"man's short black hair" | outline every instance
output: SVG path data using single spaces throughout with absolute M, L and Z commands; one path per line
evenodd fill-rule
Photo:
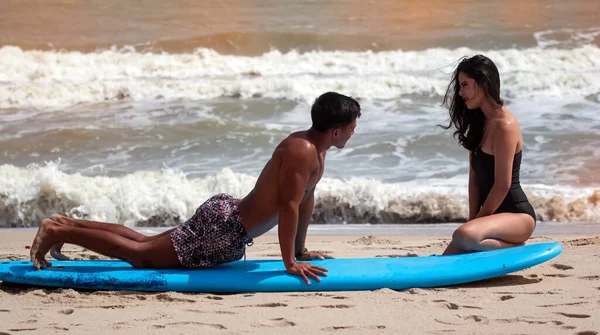
M 318 97 L 313 104 L 311 109 L 312 127 L 318 131 L 323 132 L 327 131 L 329 129 L 347 125 L 361 116 L 360 106 L 358 102 L 352 98 L 335 92 L 327 92 Z

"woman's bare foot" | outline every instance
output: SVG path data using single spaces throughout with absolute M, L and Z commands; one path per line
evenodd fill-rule
M 50 250 L 50 254 L 54 259 L 63 261 L 68 260 L 70 260 L 71 259 L 67 256 L 63 254 L 61 250 L 64 244 L 62 243 L 58 244 L 55 244 Z
M 55 223 L 47 219 L 42 221 L 40 225 L 37 233 L 34 239 L 30 252 L 30 258 L 37 270 L 44 269 L 49 266 L 52 264 L 46 260 L 45 256 L 54 244 L 51 240 L 52 238 L 52 229 Z

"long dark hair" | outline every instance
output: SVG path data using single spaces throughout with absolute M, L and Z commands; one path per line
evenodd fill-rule
M 492 105 L 498 108 L 502 107 L 504 103 L 500 96 L 500 79 L 498 70 L 495 64 L 488 58 L 482 55 L 476 55 L 472 57 L 462 59 L 454 72 L 444 97 L 442 105 L 449 109 L 450 119 L 448 126 L 440 126 L 446 130 L 454 126 L 456 130 L 453 135 L 458 137 L 459 144 L 470 151 L 477 149 L 482 142 L 484 133 L 485 117 L 480 108 L 473 110 L 469 110 L 459 93 L 460 89 L 459 77 L 459 73 L 463 73 L 474 80 L 485 93 L 485 96 Z

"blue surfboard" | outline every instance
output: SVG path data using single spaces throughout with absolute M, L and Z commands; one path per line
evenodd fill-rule
M 507 249 L 451 256 L 434 256 L 391 258 L 351 258 L 318 260 L 311 263 L 328 268 L 328 277 L 323 277 L 321 282 L 311 281 L 311 285 L 307 285 L 298 277 L 287 274 L 281 260 L 254 260 L 233 262 L 213 268 L 192 270 L 176 269 L 159 270 L 149 269 L 134 269 L 128 263 L 120 261 L 95 261 L 91 260 L 71 261 L 52 261 L 52 266 L 37 272 L 30 261 L 0 261 L 0 281 L 15 283 L 66 288 L 101 290 L 170 291 L 193 292 L 272 292 L 372 290 L 384 288 L 397 289 L 436 287 L 465 283 L 503 275 L 531 267 L 549 260 L 561 253 L 563 247 L 558 243 L 541 243 Z

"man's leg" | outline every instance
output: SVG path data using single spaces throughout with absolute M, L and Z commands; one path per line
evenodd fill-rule
M 166 235 L 168 235 L 172 232 L 174 228 L 157 235 L 147 236 L 137 232 L 134 230 L 125 226 L 118 224 L 92 221 L 77 219 L 64 216 L 57 214 L 53 214 L 49 219 L 57 223 L 69 226 L 81 228 L 101 230 L 111 232 L 131 240 L 139 242 L 148 242 Z M 50 251 L 52 257 L 58 260 L 69 260 L 69 257 L 65 256 L 61 251 L 64 243 L 60 243 L 53 246 Z
M 50 215 L 50 220 L 62 224 L 74 227 L 92 229 L 108 231 L 114 233 L 131 240 L 139 242 L 143 242 L 148 237 L 140 233 L 139 233 L 132 229 L 122 225 L 113 223 L 100 222 L 77 219 L 56 214 Z
M 31 260 L 37 268 L 44 268 L 50 265 L 46 260 L 45 256 L 53 245 L 67 243 L 78 245 L 103 255 L 120 259 L 128 262 L 138 268 L 171 268 L 180 267 L 179 260 L 168 234 L 164 234 L 159 238 L 143 242 L 134 241 L 112 232 L 104 230 L 80 228 L 62 224 L 46 219 L 41 223 L 30 252 Z

